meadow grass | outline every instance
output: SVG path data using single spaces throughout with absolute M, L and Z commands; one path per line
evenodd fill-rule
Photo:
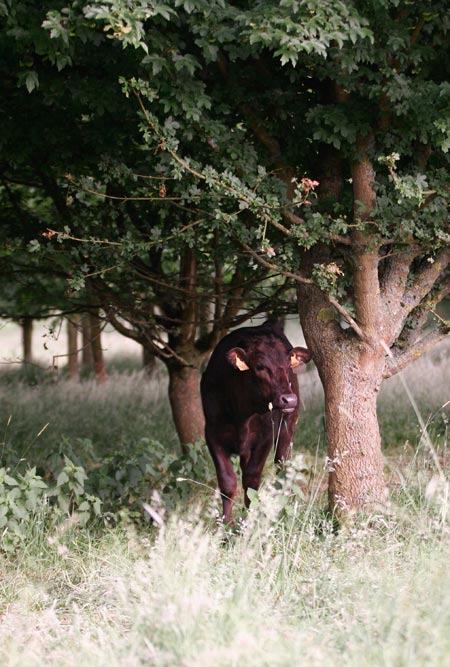
M 224 533 L 193 511 L 182 519 L 174 514 L 157 535 L 138 532 L 130 525 L 93 535 L 85 531 L 51 540 L 48 535 L 35 536 L 14 562 L 5 561 L 1 582 L 0 660 L 3 667 L 36 666 L 139 666 L 226 667 L 245 664 L 251 667 L 306 665 L 447 665 L 450 657 L 450 622 L 448 553 L 450 545 L 449 525 L 440 522 L 438 509 L 425 504 L 410 517 L 404 506 L 387 518 L 378 517 L 353 527 L 351 532 L 336 534 L 315 507 L 299 508 L 288 517 L 268 520 L 265 514 L 251 513 L 241 535 L 224 539 Z
M 439 355 L 417 362 L 405 377 L 428 427 L 429 443 L 422 435 L 418 417 L 397 380 L 389 381 L 380 397 L 380 419 L 390 471 L 391 499 L 387 513 L 363 518 L 337 534 L 325 513 L 322 438 L 323 403 L 314 371 L 300 377 L 304 407 L 298 439 L 306 446 L 306 456 L 297 455 L 282 483 L 270 471 L 249 515 L 242 514 L 236 533 L 224 529 L 217 521 L 219 502 L 200 449 L 194 453 L 206 487 L 175 478 L 184 474 L 174 468 L 170 511 L 165 511 L 166 500 L 158 495 L 151 500 L 162 519 L 161 526 L 135 524 L 126 512 L 117 514 L 116 522 L 106 527 L 100 519 L 84 528 L 69 524 L 48 525 L 44 506 L 27 525 L 27 534 L 15 554 L 0 556 L 0 664 L 4 667 L 142 667 L 241 667 L 328 666 L 442 666 L 450 664 L 450 570 L 449 566 L 450 527 L 447 437 L 449 361 L 448 348 L 442 348 Z M 144 436 L 158 439 L 170 452 L 178 449 L 165 398 L 165 378 L 149 381 L 143 375 L 134 373 L 112 377 L 106 386 L 61 382 L 32 387 L 12 381 L 0 387 L 5 458 L 25 455 L 30 463 L 44 459 L 56 447 L 79 449 L 81 458 L 99 457 L 121 448 L 131 455 Z M 45 423 L 50 425 L 36 438 Z
M 98 385 L 93 378 L 79 383 L 62 380 L 30 384 L 19 380 L 0 383 L 0 438 L 0 460 L 4 451 L 18 458 L 25 458 L 35 464 L 44 466 L 47 456 L 61 451 L 76 456 L 77 451 L 83 465 L 92 456 L 101 458 L 119 450 L 132 451 L 142 438 L 160 439 L 170 449 L 178 452 L 179 448 L 167 400 L 167 378 L 160 372 L 151 380 L 142 372 L 112 373 L 105 385 Z
M 152 438 L 164 443 L 170 451 L 179 451 L 176 434 L 171 418 L 167 397 L 167 376 L 159 367 L 154 379 L 149 380 L 144 372 L 136 371 L 123 360 L 115 359 L 106 385 L 98 386 L 92 378 L 79 383 L 67 382 L 60 376 L 48 376 L 26 380 L 19 369 L 0 374 L 0 458 L 4 449 L 36 462 L 41 462 L 51 453 L 62 450 L 79 451 L 82 458 L 84 448 L 101 456 L 121 449 L 131 451 L 142 438 Z M 421 414 L 436 442 L 441 444 L 446 436 L 449 409 L 440 409 L 450 399 L 450 344 L 444 343 L 404 371 L 403 375 L 420 407 Z M 399 376 L 395 376 L 383 384 L 379 399 L 379 417 L 383 443 L 387 449 L 404 446 L 407 441 L 415 447 L 420 439 L 419 422 Z M 296 449 L 315 453 L 318 448 L 321 453 L 325 450 L 325 433 L 323 392 L 316 369 L 312 368 L 299 376 L 301 400 L 300 422 L 295 435 Z

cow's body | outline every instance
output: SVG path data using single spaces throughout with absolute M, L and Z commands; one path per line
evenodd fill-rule
M 299 395 L 298 380 L 292 368 L 298 368 L 312 357 L 306 348 L 293 348 L 284 334 L 280 323 L 269 321 L 257 327 L 247 327 L 236 330 L 220 341 L 212 355 L 201 381 L 201 392 L 206 424 L 205 431 L 207 445 L 214 461 L 223 502 L 224 522 L 230 521 L 233 500 L 237 489 L 237 483 L 231 460 L 232 455 L 239 455 L 246 505 L 248 506 L 247 488 L 258 489 L 265 462 L 270 451 L 276 445 L 274 456 L 277 463 L 283 462 L 290 454 L 293 433 L 299 415 Z

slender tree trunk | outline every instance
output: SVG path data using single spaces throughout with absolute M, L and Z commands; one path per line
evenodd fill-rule
M 183 452 L 188 451 L 188 445 L 203 437 L 205 424 L 200 394 L 200 385 L 201 373 L 197 367 L 191 367 L 169 366 L 169 399 L 175 425 Z
M 195 342 L 199 320 L 199 300 L 196 287 L 197 273 L 197 263 L 196 252 L 190 248 L 186 247 L 180 262 L 180 273 L 179 284 L 186 292 L 181 324 L 179 334 L 172 344 L 180 358 L 185 360 L 186 365 L 177 362 L 168 364 L 169 378 L 169 398 L 174 422 L 183 453 L 188 451 L 188 445 L 203 437 L 205 425 L 200 393 L 200 386 L 201 374 L 200 370 L 202 355 L 196 351 Z
M 156 365 L 156 358 L 153 352 L 143 345 L 142 348 L 142 358 L 143 368 L 147 376 L 150 377 L 153 375 Z
M 25 317 L 21 319 L 20 323 L 22 331 L 22 354 L 24 363 L 32 363 L 32 348 L 33 326 L 33 319 L 30 317 Z
M 77 381 L 79 378 L 78 344 L 78 335 L 79 315 L 72 315 L 67 321 L 68 349 L 68 356 L 67 369 L 68 379 Z
M 89 319 L 90 323 L 91 341 L 91 345 L 96 379 L 99 384 L 102 384 L 106 382 L 107 376 L 106 366 L 104 358 L 101 340 L 101 319 L 95 314 L 91 312 Z
M 82 336 L 82 366 L 84 369 L 91 370 L 94 366 L 92 350 L 91 341 L 90 317 L 88 313 L 84 313 L 81 318 Z

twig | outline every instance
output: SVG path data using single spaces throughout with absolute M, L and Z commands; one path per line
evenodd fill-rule
M 304 277 L 300 274 L 284 270 L 263 258 L 245 243 L 240 242 L 243 248 L 255 259 L 264 266 L 269 269 L 303 284 L 313 285 L 320 289 L 316 283 L 312 279 Z M 325 292 L 327 298 L 329 302 L 340 314 L 346 321 L 359 338 L 367 343 L 371 343 L 369 338 L 357 323 L 345 307 L 340 304 L 333 296 Z

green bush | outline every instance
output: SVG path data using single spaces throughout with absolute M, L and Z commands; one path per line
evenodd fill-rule
M 65 457 L 63 466 L 54 484 L 49 486 L 36 472 L 36 468 L 27 469 L 24 473 L 12 472 L 5 468 L 0 468 L 0 550 L 13 553 L 27 539 L 37 519 L 48 525 L 58 525 L 69 519 L 73 525 L 85 525 L 94 516 L 99 517 L 101 510 L 101 499 L 87 493 L 85 487 L 87 476 L 83 468 L 74 464 L 69 458 Z

